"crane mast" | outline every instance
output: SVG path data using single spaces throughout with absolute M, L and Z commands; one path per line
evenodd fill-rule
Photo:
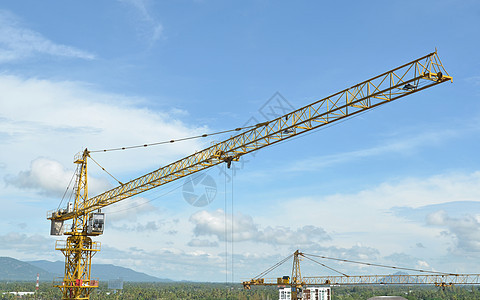
M 62 251 L 65 257 L 65 275 L 56 285 L 63 291 L 63 299 L 88 299 L 92 290 L 98 286 L 98 281 L 91 278 L 91 257 L 100 250 L 100 243 L 92 241 L 90 237 L 103 234 L 104 216 L 100 211 L 101 208 L 219 164 L 225 163 L 229 166 L 234 161 L 238 161 L 241 156 L 357 114 L 378 106 L 445 82 L 454 80 L 447 74 L 436 51 L 422 57 L 298 109 L 272 120 L 257 124 L 227 139 L 195 153 L 91 198 L 88 197 L 87 172 L 87 160 L 91 153 L 86 149 L 74 159 L 77 166 L 77 177 L 74 203 L 66 209 L 55 210 L 47 212 L 47 219 L 51 220 L 51 235 L 68 235 L 67 241 L 57 241 L 55 249 Z M 72 228 L 64 232 L 63 222 L 72 219 Z

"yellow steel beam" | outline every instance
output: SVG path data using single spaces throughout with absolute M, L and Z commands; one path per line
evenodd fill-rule
M 480 284 L 480 274 L 448 274 L 444 275 L 434 274 L 428 274 L 426 275 L 373 275 L 351 276 L 329 276 L 307 277 L 303 277 L 303 280 L 306 285 L 376 285 L 380 284 L 409 285 L 424 284 L 441 286 L 460 285 L 464 284 L 471 285 Z
M 60 221 L 67 220 L 80 216 L 130 197 L 221 163 L 236 160 L 241 156 L 268 146 L 354 115 L 375 107 L 447 81 L 452 81 L 439 59 L 437 53 L 434 52 L 339 92 L 270 121 L 258 124 L 255 128 L 243 132 L 196 153 L 172 163 L 80 203 L 73 212 L 68 213 L 54 212 L 48 214 L 47 219 Z

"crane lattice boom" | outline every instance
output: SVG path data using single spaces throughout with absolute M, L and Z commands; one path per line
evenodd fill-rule
M 126 183 L 80 203 L 77 210 L 69 213 L 59 214 L 57 210 L 50 213 L 47 219 L 56 220 L 67 220 L 79 215 L 88 213 L 151 189 L 216 165 L 237 160 L 243 155 L 337 121 L 357 114 L 372 108 L 422 90 L 438 84 L 452 80 L 444 68 L 436 52 L 427 55 L 339 92 L 270 121 L 259 124 L 254 128 L 238 134 L 203 150 Z
M 378 284 L 401 285 L 409 285 L 424 284 L 440 286 L 445 286 L 467 284 L 480 284 L 480 274 L 449 274 L 445 275 L 433 274 L 411 275 L 404 275 L 401 274 L 397 275 L 373 275 L 351 276 L 327 276 L 303 277 L 303 282 L 307 285 L 374 285 Z

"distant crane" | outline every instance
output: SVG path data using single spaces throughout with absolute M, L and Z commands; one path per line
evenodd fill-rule
M 64 277 L 53 285 L 61 289 L 64 299 L 88 299 L 92 291 L 98 287 L 98 280 L 91 278 L 91 259 L 101 248 L 100 242 L 92 241 L 91 237 L 101 235 L 104 229 L 105 215 L 100 210 L 104 207 L 173 181 L 222 163 L 226 163 L 228 167 L 243 155 L 291 138 L 329 124 L 358 114 L 378 106 L 442 83 L 452 80 L 444 68 L 436 51 L 422 57 L 303 107 L 275 119 L 245 128 L 237 128 L 238 134 L 198 152 L 123 184 L 94 197 L 88 197 L 87 161 L 92 153 L 87 149 L 75 156 L 74 161 L 76 165 L 75 196 L 73 203 L 68 203 L 67 207 L 47 212 L 47 219 L 51 220 L 51 235 L 68 235 L 67 241 L 56 241 L 55 249 L 61 251 L 65 257 L 65 268 Z M 64 223 L 68 220 L 72 220 L 72 225 L 64 230 Z
M 353 261 L 310 254 L 306 254 L 296 250 L 295 252 L 255 277 L 242 283 L 245 289 L 251 289 L 251 286 L 290 286 L 289 295 L 291 300 L 308 299 L 317 299 L 305 295 L 305 291 L 310 287 L 317 286 L 322 286 L 326 287 L 348 285 L 433 285 L 444 288 L 449 286 L 458 285 L 475 285 L 480 284 L 480 274 L 460 274 L 439 272 L 420 270 Z M 422 273 L 421 275 L 407 275 L 403 274 L 383 275 L 361 275 L 353 276 L 342 273 L 316 260 L 319 258 L 333 260 L 345 263 L 351 263 L 388 268 L 396 270 L 407 270 Z M 300 262 L 300 258 L 308 260 L 341 274 L 336 276 L 321 276 L 307 277 L 301 275 Z M 293 266 L 291 276 L 284 276 L 276 278 L 264 278 L 264 276 L 291 259 L 293 256 Z M 330 300 L 328 293 L 324 300 Z

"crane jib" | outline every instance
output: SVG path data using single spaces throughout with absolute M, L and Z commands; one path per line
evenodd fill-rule
M 63 214 L 52 214 L 48 219 L 57 220 L 67 220 L 79 215 L 84 215 L 101 208 L 170 182 L 222 163 L 238 160 L 241 156 L 268 146 L 354 115 L 441 83 L 452 80 L 441 63 L 435 51 L 423 57 L 389 71 L 291 112 L 270 121 L 258 124 L 255 128 L 247 130 L 186 157 L 112 189 L 79 204 L 77 211 Z

